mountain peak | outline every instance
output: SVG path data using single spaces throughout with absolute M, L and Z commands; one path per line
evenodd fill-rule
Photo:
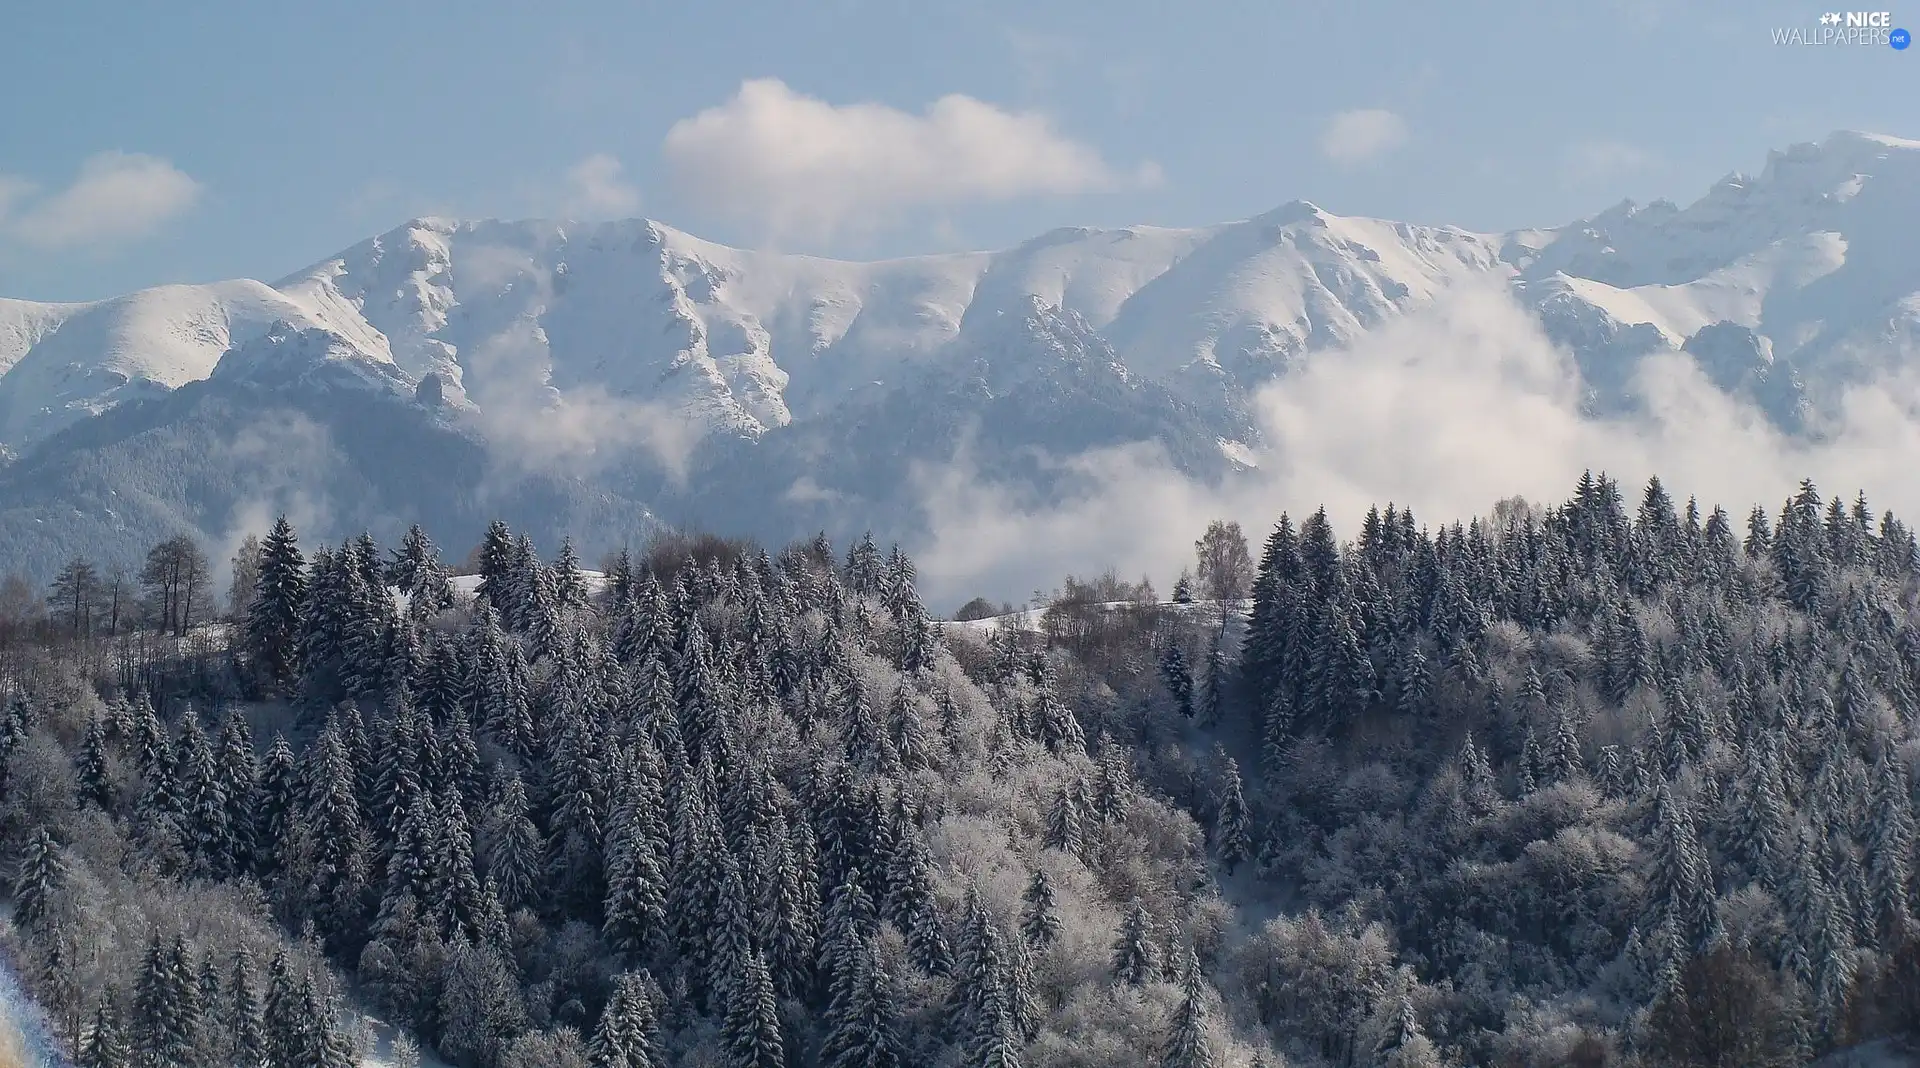
M 1257 217 L 1256 221 L 1278 225 L 1286 225 L 1296 223 L 1314 223 L 1324 226 L 1331 216 L 1317 205 L 1304 199 L 1295 199 L 1287 202 Z

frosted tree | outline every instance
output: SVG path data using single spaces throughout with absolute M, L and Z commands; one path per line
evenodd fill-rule
M 608 890 L 604 908 L 603 932 L 615 947 L 630 958 L 639 958 L 665 934 L 667 923 L 665 892 L 666 877 L 656 845 L 639 816 L 632 807 L 625 807 L 613 835 L 607 878 Z
M 1140 986 L 1161 979 L 1161 970 L 1158 949 L 1154 941 L 1153 924 L 1144 906 L 1137 902 L 1127 911 L 1114 946 L 1111 970 L 1116 980 L 1131 986 Z
M 1046 845 L 1076 856 L 1080 855 L 1083 839 L 1083 826 L 1087 818 L 1084 782 L 1077 776 L 1070 776 L 1057 790 L 1047 813 L 1044 839 Z
M 36 927 L 47 922 L 55 902 L 59 900 L 67 879 L 67 866 L 62 849 L 48 828 L 42 826 L 29 838 L 21 856 L 12 887 L 14 921 L 24 927 Z
M 1163 1068 L 1212 1068 L 1216 1063 L 1208 1038 L 1203 979 L 1192 949 L 1187 947 L 1180 967 L 1182 998 L 1166 1039 L 1160 1063 Z
M 750 951 L 740 959 L 738 973 L 729 985 L 726 1011 L 722 1027 L 722 1038 L 727 1068 L 785 1068 L 786 1056 L 772 983 L 764 960 L 757 951 Z
M 851 979 L 827 1007 L 826 1032 L 820 1051 L 820 1063 L 827 1068 L 903 1068 L 905 1063 L 902 1045 L 896 1030 L 896 1014 L 891 983 L 872 944 L 864 944 L 853 954 Z
M 1248 827 L 1248 813 L 1242 790 L 1242 784 L 1237 762 L 1230 758 L 1225 758 L 1215 803 L 1214 838 L 1216 852 L 1221 863 L 1228 873 L 1232 873 L 1238 865 L 1248 859 L 1252 850 Z
M 279 516 L 261 546 L 258 573 L 247 609 L 244 625 L 247 646 L 260 673 L 273 683 L 285 683 L 293 677 L 299 662 L 299 638 L 308 586 L 306 562 L 298 547 L 295 533 L 285 516 Z
M 239 950 L 233 956 L 222 1018 L 231 1044 L 232 1060 L 236 1068 L 261 1068 L 267 1055 L 267 1041 L 261 1005 L 255 992 L 252 957 L 244 950 Z
M 1913 932 L 1914 921 L 1909 890 L 1916 837 L 1910 789 L 1901 764 L 1884 747 L 1876 761 L 1867 838 L 1868 869 L 1866 875 L 1870 900 L 1865 903 L 1879 933 L 1891 945 L 1896 945 Z
M 1023 894 L 1023 909 L 1021 927 L 1022 936 L 1033 948 L 1042 949 L 1055 943 L 1059 939 L 1062 924 L 1057 909 L 1053 887 L 1044 869 L 1036 868 Z
M 615 981 L 613 993 L 602 1013 L 589 1044 L 589 1050 L 594 1068 L 664 1068 L 666 1062 L 660 1048 L 657 1013 L 653 1001 L 651 977 L 644 972 L 626 972 Z
M 90 719 L 82 742 L 80 754 L 75 767 L 78 799 L 84 804 L 91 804 L 105 812 L 112 813 L 117 797 L 117 790 L 113 781 L 109 764 L 106 719 L 97 715 Z
M 541 838 L 537 827 L 530 817 L 524 784 L 518 775 L 511 775 L 491 813 L 492 845 L 488 859 L 488 871 L 498 888 L 503 904 L 510 909 L 535 902 L 544 884 Z
M 104 991 L 97 1004 L 90 1027 L 80 1046 L 76 1063 L 79 1068 L 132 1068 L 136 1063 L 134 1051 L 130 1049 L 122 1030 L 112 991 Z M 235 1062 L 243 1068 L 258 1068 L 257 1062 Z
M 1166 688 L 1173 700 L 1176 711 L 1183 717 L 1192 718 L 1195 713 L 1193 679 L 1185 655 L 1177 645 L 1169 645 L 1160 657 L 1160 674 Z

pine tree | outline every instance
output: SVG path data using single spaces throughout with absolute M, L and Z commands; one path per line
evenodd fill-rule
M 1075 775 L 1060 786 L 1048 811 L 1044 839 L 1046 845 L 1076 856 L 1080 855 L 1083 842 L 1083 825 L 1087 817 L 1083 782 Z
M 1161 1060 L 1161 1068 L 1213 1068 L 1215 1061 L 1206 1031 L 1206 1013 L 1202 977 L 1192 949 L 1187 947 L 1181 967 L 1182 999 L 1169 1032 Z
M 1058 756 L 1068 756 L 1084 753 L 1086 746 L 1084 733 L 1075 714 L 1069 706 L 1058 697 L 1050 673 L 1042 678 L 1036 696 L 1034 714 L 1039 736 L 1050 752 Z
M 224 989 L 219 967 L 212 950 L 208 949 L 202 953 L 195 982 L 201 1014 L 196 1053 L 198 1060 L 203 1063 L 231 1062 L 230 1036 L 225 1030 Z
M 1058 940 L 1062 926 L 1057 911 L 1052 885 L 1044 870 L 1036 868 L 1023 895 L 1024 905 L 1021 928 L 1022 935 L 1030 946 L 1040 949 L 1050 946 Z
M 894 744 L 902 767 L 908 771 L 922 770 L 931 766 L 932 755 L 924 721 L 908 687 L 903 685 L 897 687 L 889 711 Z
M 198 993 L 187 968 L 184 938 L 177 938 L 170 946 L 156 931 L 150 938 L 146 953 L 136 978 L 133 1003 L 133 1044 L 137 1059 L 144 1065 L 168 1067 L 192 1065 L 199 1021 Z
M 233 1064 L 238 1068 L 263 1068 L 267 1054 L 267 1039 L 260 1005 L 254 991 L 253 966 L 251 956 L 243 950 L 234 952 L 223 1022 L 231 1041 Z
M 1909 786 L 1900 763 L 1883 747 L 1875 766 L 1871 816 L 1867 835 L 1868 885 L 1871 901 L 1865 903 L 1879 933 L 1888 945 L 1898 945 L 1915 931 L 1909 889 L 1916 836 Z
M 1228 757 L 1225 761 L 1215 807 L 1214 838 L 1216 851 L 1222 865 L 1230 875 L 1240 863 L 1249 858 L 1252 848 L 1248 830 L 1248 813 L 1242 791 L 1242 785 L 1237 762 Z
M 1226 683 L 1226 663 L 1221 641 L 1221 634 L 1217 631 L 1209 642 L 1205 663 L 1206 671 L 1201 684 L 1200 697 L 1195 713 L 1197 722 L 1203 726 L 1214 726 L 1221 722 Z
M 966 918 L 949 1010 L 950 1026 L 958 1045 L 969 1051 L 970 1064 L 1016 1063 L 1020 1035 L 1015 1015 L 1012 968 L 1002 940 L 975 887 L 969 890 L 966 905 Z
M 307 564 L 299 550 L 293 529 L 284 515 L 278 517 L 261 547 L 259 573 L 247 611 L 245 634 L 247 647 L 259 671 L 273 684 L 283 684 L 292 679 L 299 665 L 299 640 L 308 592 Z
M 589 1045 L 593 1068 L 664 1068 L 666 1062 L 659 1047 L 657 1014 L 650 991 L 652 979 L 645 971 L 623 973 L 615 982 L 613 993 L 601 1015 Z
M 503 905 L 510 910 L 537 902 L 544 886 L 542 847 L 539 830 L 530 817 L 524 784 L 517 774 L 509 777 L 492 814 L 493 843 L 489 856 L 488 871 L 498 888 Z
M 1114 946 L 1112 973 L 1117 980 L 1131 986 L 1140 986 L 1161 979 L 1161 967 L 1157 948 L 1153 941 L 1152 923 L 1143 905 L 1136 902 L 1127 912 Z
M 105 719 L 97 715 L 89 720 L 88 727 L 82 741 L 81 751 L 75 767 L 78 800 L 83 804 L 91 804 L 110 814 L 114 811 L 118 793 L 112 780 L 108 759 L 107 728 Z
M 176 767 L 195 874 L 218 880 L 230 873 L 234 860 L 234 837 L 228 824 L 230 808 L 225 783 L 217 765 L 215 753 L 194 712 L 190 708 L 183 717 L 183 724 L 176 751 Z
M 132 1068 L 137 1062 L 123 1035 L 112 990 L 104 991 L 97 1004 L 90 1029 L 80 1047 L 77 1062 L 77 1068 Z M 252 1064 L 237 1062 L 243 1068 L 256 1068 Z
M 887 873 L 888 888 L 883 903 L 883 915 L 903 932 L 914 964 L 930 975 L 947 975 L 951 966 L 951 950 L 943 930 L 933 883 L 931 858 L 917 829 L 902 815 L 896 818 L 895 840 Z
M 60 899 L 68 872 L 62 849 L 48 828 L 42 825 L 26 842 L 12 886 L 14 919 L 17 924 L 30 929 L 37 928 L 48 922 L 53 904 Z
M 751 950 L 742 956 L 727 995 L 727 1008 L 722 1028 L 722 1038 L 727 1068 L 785 1068 L 785 1050 L 773 987 L 766 964 L 759 952 Z
M 290 837 L 289 832 L 295 801 L 297 766 L 291 748 L 284 737 L 277 731 L 262 766 L 253 814 L 255 851 L 253 859 L 253 872 L 265 883 L 279 872 L 285 858 L 284 851 Z
M 854 959 L 877 931 L 878 918 L 873 902 L 858 882 L 849 879 L 833 891 L 823 924 L 819 970 L 828 979 L 831 996 L 839 997 L 854 977 Z
M 1685 958 L 1705 937 L 1713 924 L 1713 883 L 1706 855 L 1700 845 L 1690 813 L 1672 795 L 1666 784 L 1660 785 L 1656 801 L 1655 834 L 1652 872 L 1648 884 L 1651 928 L 1669 922 L 1683 941 L 1678 950 Z
M 871 944 L 863 944 L 856 951 L 851 962 L 854 974 L 842 993 L 829 1004 L 826 1016 L 826 1032 L 820 1052 L 820 1063 L 826 1068 L 901 1068 L 905 1064 L 903 1050 L 896 1029 L 896 1018 L 890 980 L 883 969 L 877 953 Z
M 490 523 L 484 535 L 479 552 L 478 570 L 480 578 L 475 590 L 476 599 L 490 605 L 504 626 L 510 629 L 516 628 L 519 619 L 520 607 L 515 591 L 517 556 L 514 538 L 505 523 L 496 519 Z
M 217 739 L 216 764 L 220 790 L 227 807 L 221 821 L 225 836 L 224 871 L 234 875 L 250 872 L 258 849 L 256 819 L 260 788 L 260 764 L 247 721 L 239 708 L 229 711 Z
M 267 988 L 263 1008 L 263 1027 L 266 1049 L 266 1063 L 272 1068 L 288 1068 L 303 1064 L 305 1038 L 303 1034 L 304 1022 L 290 966 L 284 950 L 277 950 L 269 962 Z
M 1193 680 L 1184 655 L 1178 645 L 1169 645 L 1162 655 L 1160 661 L 1160 671 L 1163 682 L 1173 699 L 1176 711 L 1183 717 L 1190 718 L 1195 714 L 1193 695 Z
M 611 842 L 607 878 L 608 890 L 604 908 L 603 932 L 617 950 L 631 958 L 642 957 L 668 930 L 665 893 L 666 877 L 657 846 L 633 805 L 626 805 L 621 812 Z
M 1038 1038 L 1043 1020 L 1043 1012 L 1038 993 L 1038 982 L 1033 964 L 1031 949 L 1023 937 L 1015 937 L 1007 941 L 1007 989 L 1009 997 L 1009 1020 L 1017 1036 L 1025 1043 Z
M 301 890 L 308 914 L 332 950 L 358 952 L 357 942 L 364 937 L 365 919 L 362 906 L 368 874 L 368 841 L 356 791 L 355 763 L 342 736 L 345 727 L 332 719 L 303 757 L 303 776 L 310 794 L 297 812 L 297 838 L 311 878 Z
M 45 946 L 38 977 L 38 1001 L 45 1011 L 55 1033 L 72 1046 L 79 1039 L 82 1023 L 82 992 L 78 984 L 68 952 L 69 938 L 65 931 L 56 928 L 43 932 L 41 940 Z
M 438 896 L 431 903 L 433 911 L 450 941 L 459 939 L 478 940 L 482 913 L 481 884 L 475 867 L 472 828 L 465 813 L 458 790 L 449 784 L 443 791 L 436 812 L 438 821 L 433 888 Z

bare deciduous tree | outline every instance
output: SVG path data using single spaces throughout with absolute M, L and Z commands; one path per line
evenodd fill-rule
M 1195 545 L 1198 561 L 1197 576 L 1203 596 L 1213 600 L 1237 600 L 1249 595 L 1254 570 L 1247 539 L 1236 521 L 1213 520 Z
M 162 542 L 149 551 L 139 577 L 143 588 L 149 617 L 160 629 L 183 637 L 198 615 L 203 615 L 208 608 L 210 582 L 207 557 L 190 536 L 180 535 Z

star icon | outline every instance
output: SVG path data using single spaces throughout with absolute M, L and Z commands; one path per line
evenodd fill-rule
M 1829 12 L 1821 15 L 1820 20 L 1821 25 L 1828 25 L 1837 24 L 1840 20 L 1840 16 L 1836 13 Z

